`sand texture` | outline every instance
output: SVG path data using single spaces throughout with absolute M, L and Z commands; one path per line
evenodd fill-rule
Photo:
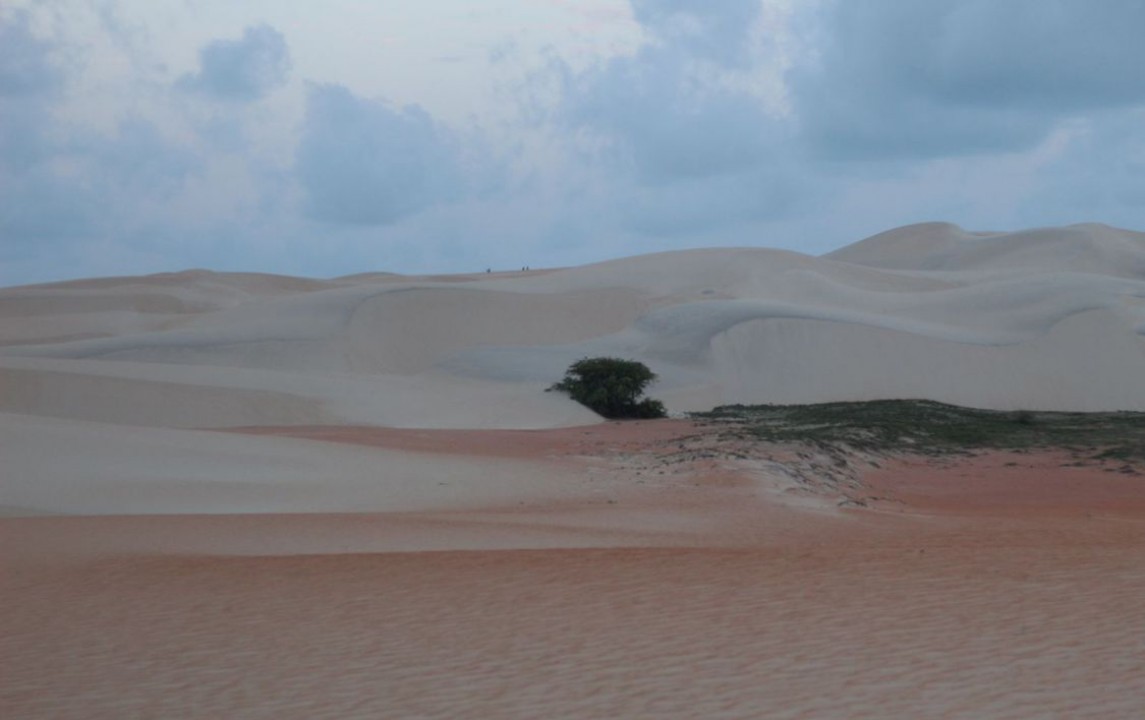
M 565 269 L 427 277 L 376 272 L 329 280 L 200 271 L 0 288 L 0 718 L 1141 718 L 1145 704 L 1145 466 L 1054 447 L 927 457 L 760 441 L 681 414 L 725 403 L 791 403 L 909 397 L 996 409 L 1145 411 L 1145 234 L 1096 225 L 990 234 L 932 223 L 890 231 L 821 258 L 756 248 L 672 252 Z M 675 419 L 610 423 L 547 388 L 577 358 L 604 354 L 642 360 L 662 377 L 652 389 Z
M 451 445 L 450 457 L 468 457 L 474 477 L 486 473 L 495 459 L 522 458 L 596 471 L 589 487 L 502 505 L 389 513 L 46 517 L 2 518 L 4 677 L 0 708 L 8 718 L 214 717 L 337 718 L 403 717 L 910 718 L 1138 717 L 1145 698 L 1145 505 L 1140 481 L 1109 466 L 1073 467 L 1058 453 L 1025 453 L 1016 468 L 1012 455 L 987 453 L 964 459 L 899 459 L 870 470 L 852 492 L 879 496 L 867 509 L 847 509 L 825 488 L 784 487 L 721 447 L 711 430 L 671 422 L 646 422 L 620 439 L 544 430 L 523 440 L 512 433 L 437 431 L 417 436 L 324 428 L 327 438 L 393 447 Z M 978 493 L 988 484 L 988 508 Z

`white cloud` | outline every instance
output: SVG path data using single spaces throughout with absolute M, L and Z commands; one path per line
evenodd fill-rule
M 320 8 L 303 0 L 198 1 L 193 5 L 126 0 L 21 2 L 24 9 L 0 8 L 0 245 L 0 282 L 202 266 L 332 275 L 371 269 L 438 271 L 580 262 L 693 245 L 758 243 L 819 252 L 897 224 L 935 218 L 987 229 L 1094 220 L 1140 228 L 1145 221 L 1143 125 L 1145 118 L 1141 2 L 1066 0 L 871 0 L 734 0 L 706 3 L 665 0 L 581 0 L 565 2 L 435 0 L 425 4 L 333 2 Z
M 713 228 L 767 220 L 789 213 L 799 202 L 803 181 L 790 150 L 791 127 L 758 92 L 751 77 L 776 69 L 754 66 L 762 57 L 777 61 L 753 47 L 759 40 L 756 26 L 764 6 L 757 0 L 702 5 L 671 0 L 641 0 L 634 3 L 634 18 L 643 24 L 649 40 L 634 54 L 619 56 L 579 73 L 563 68 L 563 91 L 556 119 L 581 140 L 582 160 L 597 165 L 596 176 L 611 184 L 610 214 L 620 230 L 662 237 L 705 234 Z

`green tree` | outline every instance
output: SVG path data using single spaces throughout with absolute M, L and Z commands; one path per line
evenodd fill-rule
M 646 387 L 657 379 L 657 375 L 640 362 L 608 357 L 583 358 L 570 366 L 562 380 L 552 385 L 549 389 L 566 393 L 574 400 L 607 418 L 660 418 L 666 415 L 665 408 L 660 401 L 648 398 L 640 399 Z

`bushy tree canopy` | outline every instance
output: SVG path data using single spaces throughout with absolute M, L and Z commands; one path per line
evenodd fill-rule
M 566 393 L 573 399 L 607 418 L 657 418 L 666 416 L 665 408 L 660 401 L 652 399 L 639 399 L 647 386 L 656 380 L 657 376 L 643 363 L 611 357 L 583 358 L 570 366 L 562 380 L 552 385 L 549 389 Z

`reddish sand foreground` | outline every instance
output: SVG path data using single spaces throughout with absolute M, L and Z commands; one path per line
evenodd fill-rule
M 611 468 L 610 504 L 566 498 L 524 507 L 381 515 L 50 517 L 0 519 L 3 560 L 0 669 L 0 716 L 7 718 L 413 718 L 503 718 L 1142 717 L 1145 695 L 1145 480 L 1114 464 L 1075 467 L 1062 453 L 988 454 L 943 460 L 895 459 L 863 477 L 864 510 L 795 504 L 714 462 L 707 451 L 676 457 L 698 430 L 686 423 L 646 423 L 530 433 L 295 429 L 287 434 L 472 455 L 476 473 L 484 455 L 536 457 L 600 469 L 600 458 L 630 458 Z M 670 480 L 654 483 L 661 462 L 676 469 Z

